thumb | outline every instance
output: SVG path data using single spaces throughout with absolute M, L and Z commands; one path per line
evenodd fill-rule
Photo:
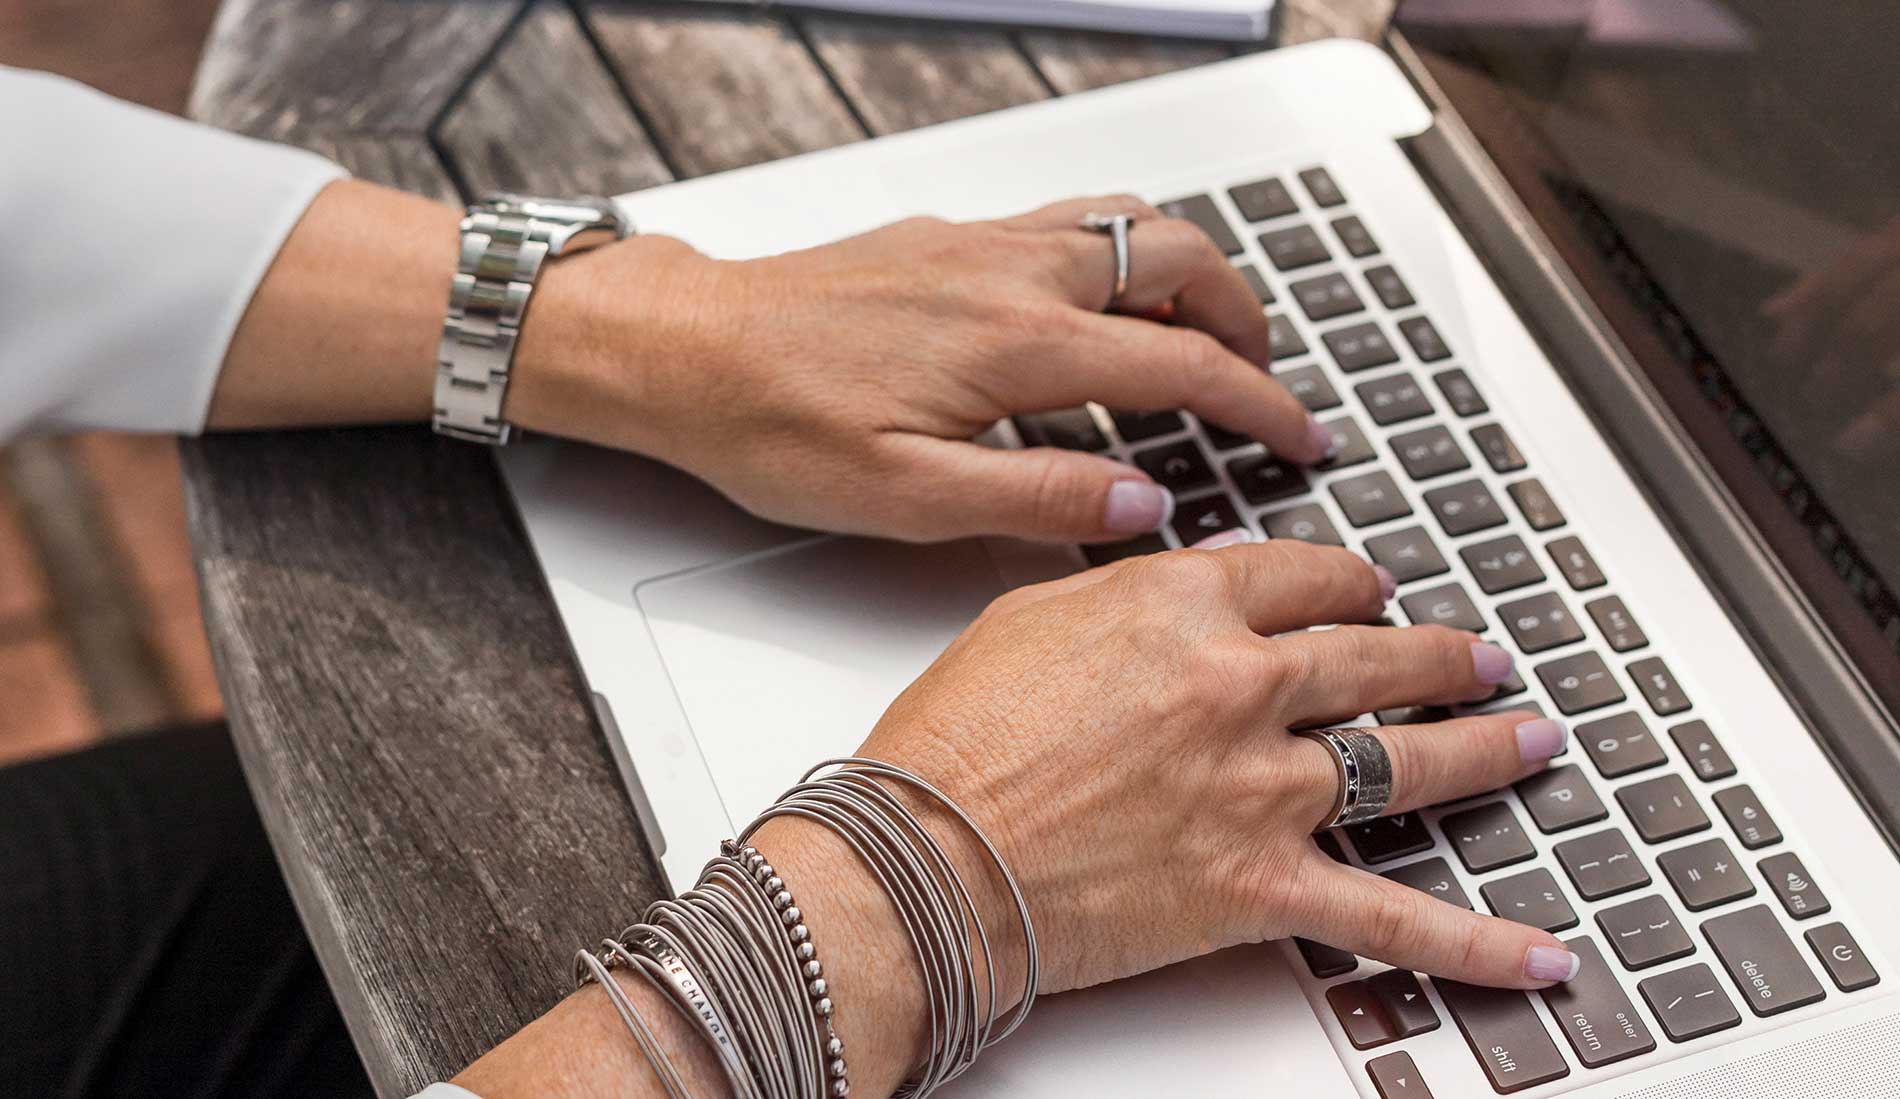
M 1158 530 L 1172 518 L 1175 502 L 1172 493 L 1135 468 L 1104 457 L 1050 447 L 1006 451 L 961 441 L 928 440 L 926 471 L 932 486 L 930 495 L 941 523 L 963 534 L 999 534 L 1046 542 L 1104 542 L 1121 540 Z

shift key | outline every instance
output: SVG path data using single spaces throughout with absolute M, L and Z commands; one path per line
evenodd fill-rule
M 1545 989 L 1541 993 L 1581 1063 L 1588 1068 L 1599 1067 L 1654 1050 L 1655 1041 L 1593 941 L 1586 936 L 1565 940 L 1565 945 L 1582 960 L 1577 976 L 1565 983 Z
M 1528 997 L 1521 991 L 1479 987 L 1445 979 L 1435 979 L 1435 986 L 1496 1092 L 1509 1094 L 1567 1076 L 1570 1070 Z

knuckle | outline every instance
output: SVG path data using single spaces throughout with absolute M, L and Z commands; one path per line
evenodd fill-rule
M 1179 328 L 1172 330 L 1172 364 L 1179 392 L 1183 399 L 1211 388 L 1220 373 L 1224 361 L 1221 347 L 1213 337 L 1196 329 Z
M 1057 525 L 1080 524 L 1094 509 L 1095 486 L 1085 478 L 1072 475 L 1072 470 L 1061 454 L 1043 453 L 1032 459 L 1040 467 L 1033 473 L 1034 485 L 1031 496 L 1032 515 L 1043 524 Z
M 1132 571 L 1145 591 L 1164 600 L 1201 600 L 1221 590 L 1226 582 L 1227 574 L 1224 567 L 1214 554 L 1202 550 L 1184 549 L 1166 553 L 1159 553 L 1145 559 Z
M 1375 949 L 1385 957 L 1408 957 L 1416 955 L 1427 940 L 1428 934 L 1420 903 L 1423 898 L 1415 898 L 1393 889 L 1380 889 L 1374 896 L 1371 912 L 1360 914 L 1373 920 L 1371 936 Z

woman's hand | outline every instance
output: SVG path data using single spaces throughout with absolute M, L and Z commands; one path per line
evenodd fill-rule
M 1294 397 L 1268 375 L 1269 333 L 1258 299 L 1200 230 L 1127 197 L 1077 199 L 1004 221 L 955 224 L 920 218 L 811 250 L 746 262 L 713 262 L 676 241 L 647 236 L 548 265 L 522 334 L 508 405 L 509 418 L 534 428 L 648 454 L 694 473 L 762 517 L 799 525 L 917 540 L 995 533 L 1072 543 L 1113 540 L 1160 527 L 1173 507 L 1168 493 L 1138 470 L 1101 456 L 1050 448 L 1000 452 L 968 441 L 1005 415 L 1078 406 L 1088 400 L 1128 409 L 1184 408 L 1301 463 L 1320 460 L 1331 440 Z M 1114 283 L 1114 252 L 1108 238 L 1076 227 L 1089 212 L 1133 214 L 1131 282 L 1119 311 L 1168 318 L 1105 314 Z

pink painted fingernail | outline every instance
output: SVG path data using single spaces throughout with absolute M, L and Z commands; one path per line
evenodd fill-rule
M 1575 978 L 1580 971 L 1581 965 L 1580 956 L 1565 949 L 1542 946 L 1534 946 L 1527 951 L 1523 968 L 1525 976 L 1532 980 L 1566 982 Z
M 1511 654 L 1497 645 L 1485 642 L 1472 643 L 1471 650 L 1476 678 L 1482 683 L 1495 686 L 1502 683 L 1511 676 L 1514 664 Z
M 1206 550 L 1211 550 L 1252 541 L 1251 531 L 1243 527 L 1228 530 L 1201 540 L 1193 544 L 1191 548 Z
M 1317 418 L 1309 415 L 1307 435 L 1310 453 L 1314 455 L 1313 461 L 1324 461 L 1335 457 L 1340 450 L 1341 444 L 1331 431 L 1319 422 Z
M 1175 502 L 1172 493 L 1164 487 L 1147 481 L 1125 480 L 1113 483 L 1108 490 L 1104 518 L 1105 529 L 1119 533 L 1138 533 L 1156 530 L 1172 518 Z
M 1378 580 L 1382 602 L 1390 601 L 1395 594 L 1397 583 L 1395 576 L 1389 569 L 1381 565 L 1374 565 L 1373 570 Z
M 1527 763 L 1539 762 L 1550 759 L 1563 751 L 1568 737 L 1568 731 L 1562 723 L 1548 718 L 1538 718 L 1515 726 L 1515 734 L 1521 758 Z

